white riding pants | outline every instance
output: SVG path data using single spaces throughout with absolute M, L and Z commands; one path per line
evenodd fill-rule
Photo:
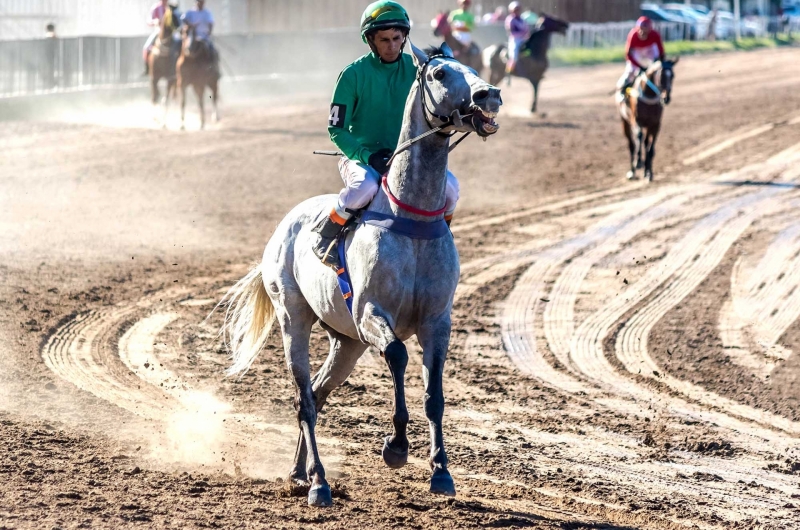
M 149 51 L 153 45 L 156 39 L 159 34 L 159 30 L 156 30 L 148 37 L 144 45 L 143 50 L 143 56 L 146 58 Z
M 339 162 L 339 169 L 345 187 L 340 191 L 335 209 L 337 214 L 345 221 L 352 216 L 346 210 L 357 210 L 367 207 L 377 193 L 380 187 L 381 177 L 376 170 L 365 164 L 342 157 Z M 455 176 L 448 169 L 447 176 L 445 211 L 445 217 L 449 219 L 454 213 L 459 196 L 459 184 Z
M 472 33 L 468 31 L 453 31 L 452 34 L 454 38 L 464 46 L 470 46 L 472 42 Z
M 617 87 L 621 88 L 626 85 L 630 85 L 635 79 L 639 68 L 630 61 L 627 61 L 625 70 L 622 76 L 617 83 Z M 635 59 L 645 68 L 649 67 L 655 60 L 655 56 L 653 56 L 653 51 L 648 48 L 643 51 L 635 50 L 633 52 Z M 655 53 L 657 54 L 658 52 L 656 47 Z

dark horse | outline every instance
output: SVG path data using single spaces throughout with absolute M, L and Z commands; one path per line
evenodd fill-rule
M 161 79 L 167 79 L 167 90 L 163 100 L 163 109 L 164 113 L 163 126 L 166 127 L 166 116 L 169 98 L 175 95 L 176 81 L 176 65 L 179 53 L 179 49 L 173 38 L 173 34 L 176 27 L 174 21 L 174 13 L 170 5 L 168 14 L 161 18 L 159 34 L 147 58 L 153 106 L 157 105 L 160 98 L 160 93 L 158 85 Z
M 528 40 L 522 47 L 511 75 L 528 79 L 533 86 L 534 96 L 531 112 L 536 112 L 538 104 L 538 96 L 539 84 L 549 66 L 547 55 L 550 44 L 552 33 L 565 34 L 569 26 L 567 22 L 548 15 L 543 15 L 538 20 Z M 490 83 L 497 86 L 507 74 L 506 67 L 508 60 L 508 50 L 506 45 L 498 44 L 486 48 L 483 53 L 484 64 L 490 69 Z
M 652 183 L 653 177 L 652 165 L 655 154 L 655 144 L 660 130 L 664 107 L 670 103 L 672 86 L 674 78 L 673 67 L 680 59 L 657 61 L 637 77 L 632 88 L 625 94 L 618 96 L 619 108 L 624 133 L 628 141 L 630 153 L 630 170 L 627 175 L 627 179 L 637 179 L 636 170 L 642 167 L 642 149 L 645 150 L 644 170 L 646 179 Z
M 212 50 L 208 43 L 195 38 L 195 28 L 184 26 L 182 33 L 181 55 L 177 63 L 177 84 L 181 97 L 181 129 L 185 128 L 184 124 L 186 97 L 186 90 L 189 85 L 193 87 L 198 100 L 200 115 L 201 129 L 205 127 L 204 92 L 206 85 L 210 88 L 213 107 L 213 120 L 219 121 L 217 104 L 218 94 L 218 85 L 220 74 L 215 62 Z

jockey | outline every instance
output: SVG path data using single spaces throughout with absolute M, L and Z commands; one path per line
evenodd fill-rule
M 626 53 L 627 63 L 625 71 L 617 83 L 617 87 L 623 95 L 627 88 L 631 87 L 639 72 L 645 69 L 655 62 L 661 60 L 665 57 L 665 53 L 661 37 L 653 27 L 652 21 L 647 16 L 643 16 L 638 19 L 635 27 L 629 33 L 626 46 Z
M 145 64 L 145 76 L 148 72 L 148 57 L 150 52 L 159 33 L 160 24 L 162 19 L 169 9 L 168 0 L 160 0 L 153 5 L 150 11 L 149 19 L 146 25 L 153 27 L 154 29 L 153 33 L 147 38 L 143 48 L 143 57 Z
M 328 130 L 331 140 L 344 154 L 339 163 L 339 170 L 345 186 L 340 192 L 335 206 L 328 215 L 323 216 L 312 230 L 318 234 L 313 250 L 323 263 L 339 268 L 337 238 L 341 230 L 352 216 L 352 211 L 367 207 L 379 190 L 381 177 L 389 171 L 388 162 L 397 146 L 403 120 L 406 101 L 418 73 L 411 57 L 403 52 L 410 29 L 410 19 L 405 9 L 398 3 L 388 0 L 379 0 L 369 5 L 361 17 L 361 37 L 372 50 L 349 65 L 340 73 L 333 93 L 328 122 Z M 447 176 L 445 221 L 451 221 L 458 199 L 458 182 L 448 170 Z
M 513 71 L 520 53 L 524 44 L 530 36 L 530 27 L 521 16 L 522 12 L 522 7 L 519 1 L 513 1 L 508 5 L 509 14 L 505 21 L 506 30 L 509 35 L 508 52 L 508 58 L 506 70 L 509 74 Z
M 196 0 L 196 8 L 185 12 L 181 17 L 181 22 L 194 29 L 196 39 L 207 44 L 212 60 L 214 68 L 218 70 L 218 61 L 219 57 L 211 39 L 214 24 L 214 20 L 210 11 L 204 8 L 205 0 Z
M 469 10 L 471 6 L 471 0 L 459 0 L 458 4 L 460 8 L 451 12 L 448 19 L 452 29 L 452 35 L 457 40 L 467 49 L 471 46 L 472 40 L 472 32 L 475 27 L 475 15 Z

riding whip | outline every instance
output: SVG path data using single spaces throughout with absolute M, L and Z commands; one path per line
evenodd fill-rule
M 343 154 L 341 151 L 321 150 L 316 150 L 312 153 L 316 155 L 337 156 L 343 156 Z

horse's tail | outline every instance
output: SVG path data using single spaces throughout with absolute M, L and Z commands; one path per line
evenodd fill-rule
M 268 339 L 275 317 L 275 311 L 264 286 L 260 264 L 228 290 L 219 305 L 227 304 L 224 322 L 221 331 L 226 347 L 231 352 L 232 364 L 226 371 L 226 375 L 243 375 L 250 367 Z

